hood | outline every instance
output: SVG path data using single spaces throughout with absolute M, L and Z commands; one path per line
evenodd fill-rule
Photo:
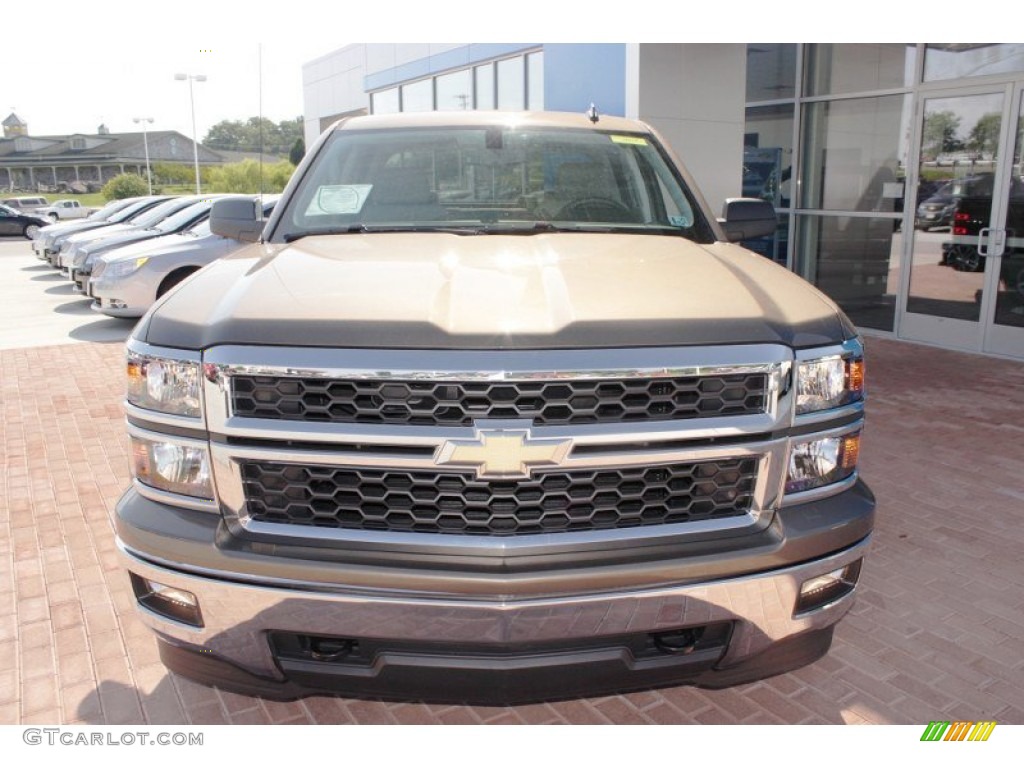
M 550 233 L 527 235 L 464 235 L 440 233 L 374 233 L 308 237 L 289 245 L 253 245 L 215 263 L 181 289 L 168 295 L 137 327 L 135 337 L 156 345 L 196 349 L 222 344 L 251 344 L 369 348 L 453 348 L 476 349 L 621 347 L 780 342 L 796 348 L 835 343 L 851 336 L 851 325 L 827 298 L 792 272 L 738 246 L 722 243 L 702 245 L 674 236 L 620 234 Z
M 127 224 L 108 224 L 97 228 L 92 228 L 79 231 L 65 238 L 67 242 L 75 245 L 117 235 L 123 232 L 131 231 L 135 228 Z
M 150 242 L 163 236 L 158 231 L 150 229 L 134 229 L 106 235 L 82 245 L 80 251 L 87 254 L 98 254 L 129 245 L 144 242 Z
M 158 251 L 162 253 L 171 250 L 177 251 L 190 245 L 194 242 L 195 238 L 180 234 L 171 234 L 134 242 L 128 242 L 119 246 L 114 246 L 115 250 L 105 256 L 108 261 L 123 258 L 136 258 L 143 255 L 153 255 Z

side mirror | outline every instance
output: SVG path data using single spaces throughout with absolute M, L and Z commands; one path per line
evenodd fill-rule
M 248 199 L 222 199 L 215 201 L 211 209 L 210 222 L 211 231 L 217 235 L 245 242 L 257 242 L 261 235 L 265 222 L 257 218 L 257 209 L 255 201 Z
M 726 200 L 723 206 L 723 216 L 718 220 L 725 232 L 726 237 L 729 243 L 771 235 L 776 231 L 777 221 L 773 206 L 767 201 L 751 198 L 731 198 Z

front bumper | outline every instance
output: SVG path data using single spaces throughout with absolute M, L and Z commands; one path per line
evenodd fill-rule
M 788 518 L 789 534 L 762 532 L 760 546 L 734 541 L 726 555 L 707 558 L 678 556 L 653 564 L 644 562 L 515 573 L 477 573 L 412 565 L 399 569 L 299 561 L 264 551 L 245 551 L 209 513 L 176 510 L 127 492 L 117 507 L 119 553 L 126 569 L 137 577 L 194 594 L 200 607 L 203 627 L 190 626 L 140 606 L 143 619 L 158 635 L 166 665 L 182 674 L 239 691 L 282 699 L 328 691 L 352 695 L 507 703 L 682 683 L 719 687 L 777 674 L 810 662 L 827 651 L 833 625 L 849 610 L 855 590 L 812 611 L 794 615 L 799 588 L 805 581 L 862 560 L 868 548 L 875 501 L 860 482 L 839 496 L 782 510 L 775 518 Z M 352 644 L 357 650 L 332 659 L 306 658 L 292 651 L 312 638 Z M 682 652 L 650 652 L 662 636 L 692 630 L 709 639 Z M 157 529 L 167 526 L 180 528 L 179 537 L 167 537 Z

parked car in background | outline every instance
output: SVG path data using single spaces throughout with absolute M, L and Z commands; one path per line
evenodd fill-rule
M 21 196 L 4 199 L 0 203 L 21 212 L 31 212 L 38 208 L 48 206 L 49 204 L 46 198 L 41 196 Z
M 93 208 L 82 206 L 79 201 L 71 199 L 56 200 L 52 205 L 36 209 L 35 213 L 39 215 L 45 216 L 55 222 L 60 220 L 75 219 L 84 219 L 97 210 Z
M 47 261 L 54 266 L 58 266 L 57 256 L 60 248 L 67 239 L 75 234 L 127 222 L 162 202 L 168 200 L 170 196 L 150 196 L 147 197 L 128 198 L 110 203 L 94 215 L 80 221 L 57 223 L 46 227 L 33 242 L 33 248 L 38 258 Z
M 147 226 L 124 232 L 83 245 L 77 249 L 73 261 L 69 264 L 70 276 L 78 289 L 84 292 L 95 261 L 100 255 L 130 244 L 156 239 L 166 235 L 179 233 L 207 219 L 214 200 L 223 196 L 207 196 L 202 198 L 185 198 L 192 200 L 192 204 L 178 210 L 170 212 L 159 221 Z
M 926 231 L 935 228 L 952 226 L 954 212 L 960 199 L 968 196 L 992 198 L 994 175 L 990 173 L 982 173 L 951 180 L 941 186 L 929 197 L 921 202 L 916 209 L 915 228 Z
M 30 239 L 34 238 L 40 229 L 48 224 L 49 220 L 30 213 L 26 213 L 4 205 L 0 205 L 0 235 L 20 235 Z
M 239 249 L 245 244 L 241 241 L 212 233 L 208 219 L 180 233 L 173 234 L 115 249 L 101 256 L 95 261 L 87 287 L 88 294 L 96 298 L 91 309 L 113 317 L 140 317 L 156 300 L 191 274 L 210 263 Z M 263 217 L 268 217 L 280 196 L 263 196 Z M 258 196 L 240 196 L 240 199 L 258 200 Z
M 77 250 L 86 244 L 127 231 L 149 227 L 181 209 L 191 204 L 192 200 L 178 197 L 165 197 L 142 207 L 127 217 L 94 230 L 79 232 L 63 239 L 59 247 L 59 251 L 52 264 L 70 278 L 69 269 Z

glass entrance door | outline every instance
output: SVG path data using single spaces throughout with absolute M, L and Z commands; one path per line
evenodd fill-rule
M 1005 193 L 993 219 L 995 223 L 990 233 L 983 233 L 980 239 L 981 250 L 987 262 L 991 262 L 986 290 L 992 297 L 985 320 L 984 351 L 1024 358 L 1024 100 L 1021 86 L 1013 94 L 1011 134 L 1012 155 L 1009 160 L 1006 176 Z
M 900 323 L 900 336 L 952 347 L 1024 356 L 1024 295 L 1016 283 L 1024 265 L 1024 185 L 1021 180 L 1022 131 L 1020 87 L 1006 86 L 964 92 L 922 94 L 918 111 L 918 158 L 912 232 L 907 248 L 909 267 Z

